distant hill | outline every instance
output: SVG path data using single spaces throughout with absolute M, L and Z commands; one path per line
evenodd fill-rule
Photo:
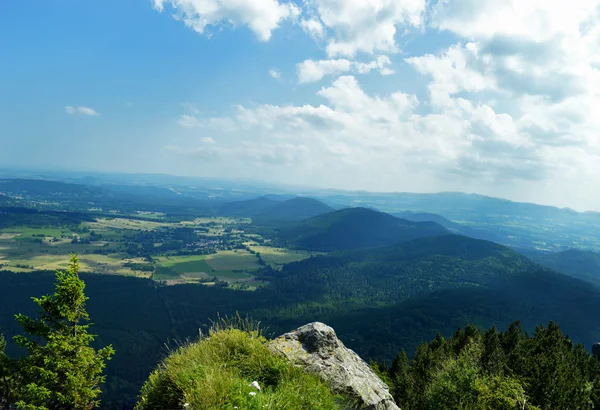
M 575 249 L 558 252 L 550 252 L 525 250 L 521 252 L 541 265 L 573 277 L 578 278 L 600 287 L 600 253 L 590 251 Z
M 324 214 L 334 211 L 331 207 L 315 199 L 303 197 L 298 197 L 274 204 L 261 213 L 254 216 L 253 221 L 258 224 L 282 224 L 295 222 L 299 222 Z
M 229 202 L 222 205 L 218 210 L 218 214 L 224 216 L 247 217 L 251 217 L 264 212 L 272 206 L 280 202 L 263 196 L 262 196 L 254 199 L 241 201 Z
M 382 211 L 394 214 L 399 212 L 408 211 L 440 215 L 456 223 L 485 231 L 496 235 L 500 238 L 480 236 L 480 231 L 462 234 L 494 241 L 515 247 L 542 248 L 554 251 L 564 250 L 568 248 L 585 248 L 591 250 L 600 251 L 600 212 L 577 212 L 568 208 L 560 208 L 530 203 L 515 202 L 504 199 L 458 192 L 424 193 L 389 193 L 347 192 L 331 190 L 319 192 L 313 196 L 330 204 L 335 203 L 357 206 L 372 206 Z
M 281 229 L 278 234 L 281 240 L 297 248 L 319 251 L 348 250 L 382 246 L 398 243 L 421 237 L 449 234 L 449 232 L 439 224 L 432 222 L 414 222 L 400 219 L 388 214 L 365 208 L 348 208 L 315 217 L 294 226 Z
M 0 179 L 0 193 L 19 200 L 19 205 L 34 207 L 42 206 L 46 209 L 55 210 L 73 210 L 82 211 L 93 207 L 130 213 L 138 211 L 148 211 L 163 212 L 169 216 L 194 215 L 203 216 L 210 213 L 214 203 L 183 195 L 168 188 L 145 185 L 119 185 L 115 184 L 103 185 L 86 185 L 39 179 Z
M 80 184 L 73 184 L 53 181 L 30 179 L 5 179 L 0 181 L 0 192 L 10 195 L 24 195 L 34 197 L 41 197 L 52 196 L 58 199 L 64 199 L 76 196 L 87 196 L 98 195 L 102 192 L 98 188 L 85 186 Z
M 456 223 L 440 215 L 432 213 L 405 211 L 406 212 L 395 213 L 391 214 L 399 218 L 417 222 L 427 222 L 425 221 L 436 222 L 453 233 L 471 237 L 472 238 L 486 240 L 502 244 L 508 244 L 509 241 L 507 236 L 495 233 L 489 230 L 479 228 L 475 228 Z
M 291 199 L 283 199 L 286 197 L 269 195 L 249 200 L 226 203 L 221 206 L 218 213 L 223 216 L 251 217 L 254 223 L 261 225 L 273 225 L 299 222 L 312 217 L 333 211 L 333 208 L 315 199 L 304 197 L 295 197 Z

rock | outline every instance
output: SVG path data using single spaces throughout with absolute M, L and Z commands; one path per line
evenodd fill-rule
M 343 395 L 351 400 L 354 408 L 370 410 L 399 410 L 392 397 L 387 386 L 355 352 L 345 347 L 343 343 L 338 339 L 333 329 L 322 323 L 314 322 L 287 333 L 268 343 L 269 349 L 275 353 L 282 355 L 296 365 L 304 367 L 308 372 L 318 375 L 327 383 L 334 392 Z
M 592 347 L 592 354 L 597 357 L 600 358 L 600 342 L 596 342 Z

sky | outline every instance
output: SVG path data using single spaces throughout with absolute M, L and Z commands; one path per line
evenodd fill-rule
M 0 5 L 0 167 L 93 171 L 167 173 L 176 175 L 254 179 L 287 184 L 352 190 L 414 192 L 463 191 L 583 210 L 600 210 L 600 0 L 102 0 L 1 0 Z

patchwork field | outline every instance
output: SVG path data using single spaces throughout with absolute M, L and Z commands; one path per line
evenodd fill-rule
M 242 225 L 251 223 L 250 219 L 221 217 L 203 218 L 180 222 L 170 222 L 161 220 L 164 216 L 158 213 L 139 215 L 152 220 L 143 220 L 125 217 L 102 217 L 93 222 L 83 222 L 77 225 L 66 225 L 62 227 L 32 228 L 25 226 L 16 226 L 0 230 L 0 268 L 20 272 L 65 269 L 71 253 L 78 254 L 83 271 L 101 274 L 114 274 L 147 277 L 170 284 L 185 283 L 196 283 L 252 289 L 262 284 L 255 279 L 256 271 L 261 268 L 263 262 L 275 268 L 287 263 L 308 258 L 310 253 L 260 246 L 254 242 L 264 240 L 261 236 L 253 233 L 245 234 Z M 253 246 L 246 249 L 235 249 L 246 240 L 250 240 Z
M 291 250 L 283 248 L 277 248 L 266 246 L 250 245 L 250 249 L 260 253 L 261 257 L 266 264 L 274 268 L 278 268 L 288 263 L 295 262 L 309 258 L 314 252 Z

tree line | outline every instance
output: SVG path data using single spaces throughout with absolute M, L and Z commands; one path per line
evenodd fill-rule
M 410 360 L 405 351 L 400 352 L 389 366 L 384 363 L 373 362 L 372 366 L 389 385 L 394 398 L 401 408 L 407 410 L 457 410 L 485 410 L 596 409 L 600 408 L 600 359 L 590 354 L 581 344 L 577 345 L 561 332 L 559 326 L 551 322 L 546 326 L 539 325 L 531 335 L 523 331 L 520 322 L 513 322 L 505 332 L 499 332 L 494 326 L 485 332 L 472 325 L 456 331 L 452 337 L 447 339 L 439 335 L 433 340 L 420 345 Z

